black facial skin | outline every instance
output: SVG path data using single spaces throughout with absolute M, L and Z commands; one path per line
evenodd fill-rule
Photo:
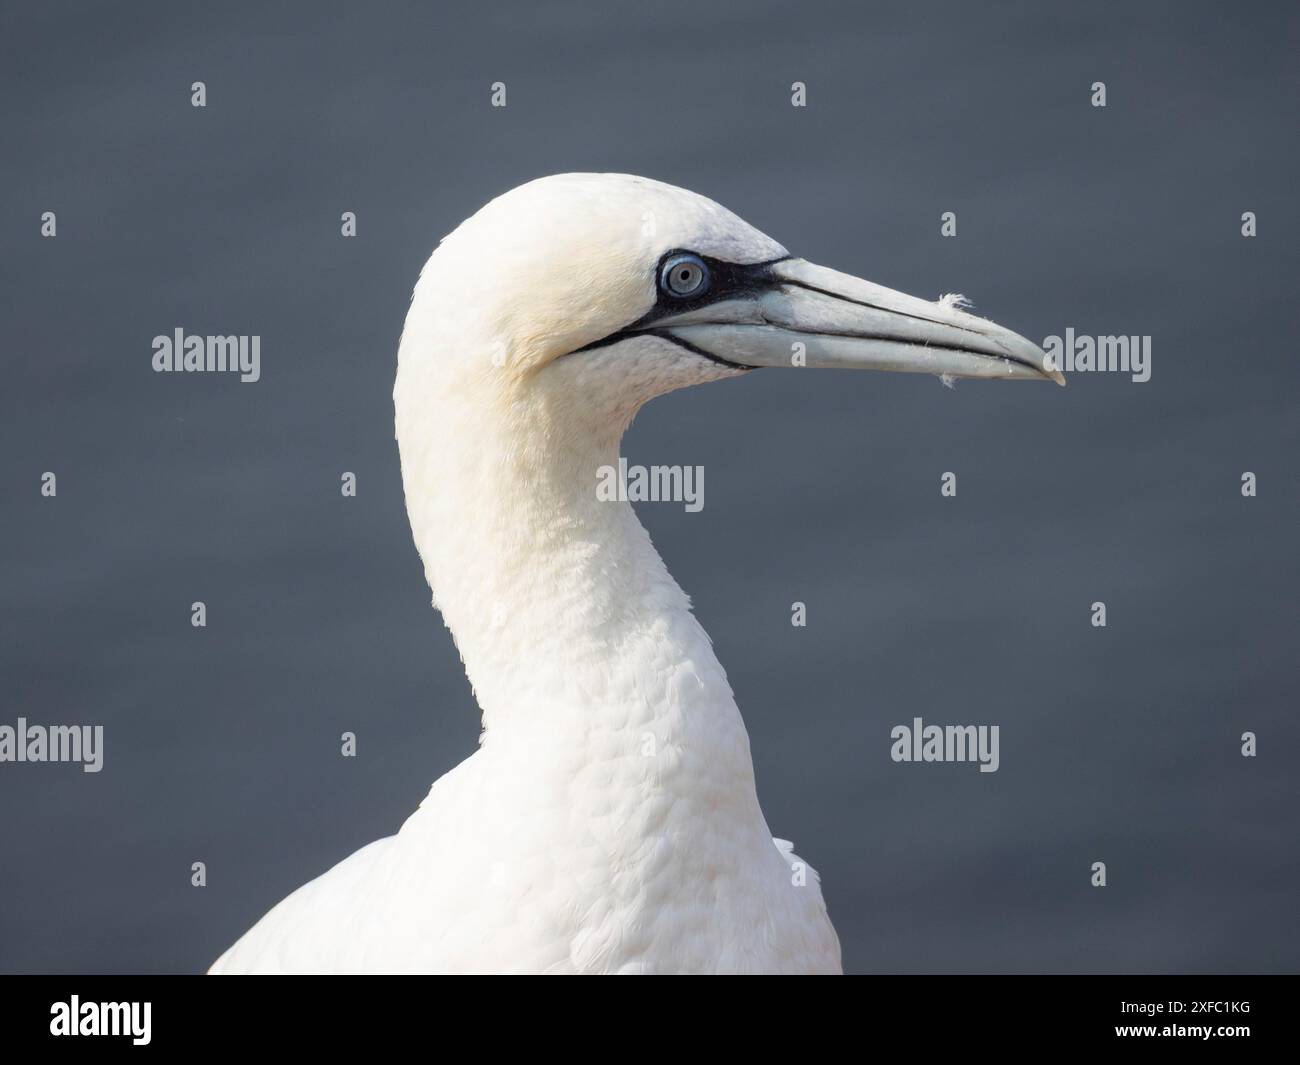
M 721 301 L 758 295 L 783 283 L 771 271 L 772 266 L 792 257 L 786 256 L 758 263 L 743 264 L 724 261 L 680 248 L 665 251 L 656 264 L 653 275 L 657 296 L 656 304 L 641 318 L 618 331 L 576 350 L 574 354 L 607 346 L 636 335 L 657 336 L 708 360 L 733 369 L 744 370 L 755 369 L 714 355 L 664 331 L 655 330 L 654 323 L 658 320 Z M 660 279 L 664 265 L 669 259 L 681 255 L 693 255 L 704 263 L 709 271 L 710 283 L 696 296 L 685 298 L 664 291 Z
M 740 298 L 755 298 L 767 291 L 785 286 L 804 289 L 839 301 L 873 309 L 895 316 L 907 317 L 973 333 L 979 331 L 970 327 L 913 313 L 894 310 L 828 290 L 798 279 L 778 277 L 771 268 L 794 257 L 787 255 L 762 262 L 745 264 L 723 261 L 680 248 L 666 251 L 656 264 L 654 274 L 657 296 L 655 305 L 637 321 L 574 352 L 575 354 L 607 346 L 636 335 L 656 336 L 698 356 L 732 369 L 749 371 L 758 367 L 737 363 L 707 351 L 655 326 L 656 321 L 715 303 Z M 682 255 L 691 255 L 703 262 L 710 272 L 710 283 L 696 296 L 683 298 L 665 290 L 660 280 L 664 266 L 669 259 Z M 887 333 L 872 334 L 855 332 L 835 335 L 851 336 L 856 339 L 889 341 L 896 339 Z M 980 348 L 953 345 L 951 349 L 989 358 L 987 352 Z M 1010 355 L 1006 357 L 1037 369 L 1032 362 Z

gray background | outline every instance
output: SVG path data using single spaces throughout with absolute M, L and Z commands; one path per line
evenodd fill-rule
M 404 516 L 390 400 L 397 341 L 414 278 L 438 238 L 495 194 L 550 171 L 618 169 L 710 194 L 803 256 L 922 296 L 964 291 L 981 312 L 1025 333 L 1151 334 L 1154 379 L 1076 374 L 1069 388 L 961 382 L 950 392 L 928 377 L 767 372 L 662 399 L 642 413 L 624 448 L 631 462 L 704 464 L 705 511 L 646 504 L 640 514 L 714 639 L 749 725 L 768 822 L 819 869 L 849 971 L 1265 971 L 1297 969 L 1296 464 L 1297 15 L 1295 5 L 1044 5 L 656 3 L 617 5 L 111 6 L 7 5 L 0 31 L 0 299 L 4 334 L 0 456 L 1 722 L 100 723 L 107 729 L 105 769 L 0 764 L 0 969 L 11 971 L 200 971 L 275 901 L 366 842 L 395 830 L 437 777 L 474 750 L 479 721 L 455 651 L 431 605 Z M 263 336 L 262 382 L 151 372 L 151 337 L 176 328 Z M 1000 724 L 1002 769 L 891 763 L 888 729 L 919 715 L 930 722 Z M 338 757 L 341 731 L 359 733 L 359 758 Z M 359 474 L 359 498 L 340 498 L 340 471 Z M 959 473 L 958 499 L 939 498 L 942 471 Z M 358 212 L 360 236 L 339 237 L 341 211 Z M 941 240 L 938 216 L 956 211 L 960 236 Z M 789 626 L 791 601 L 809 604 L 808 629 Z M 43 210 L 58 212 L 58 239 L 38 235 Z M 1258 212 L 1259 237 L 1240 237 L 1241 211 Z M 39 496 L 43 470 L 58 472 L 58 499 Z M 1259 498 L 1240 497 L 1241 471 L 1259 475 Z M 194 599 L 209 604 L 208 629 L 189 626 Z M 1109 887 L 1090 887 L 1090 863 L 1108 862 Z M 790 107 L 791 81 L 808 83 L 809 107 Z M 494 80 L 508 83 L 508 108 L 488 107 Z M 207 109 L 189 106 L 191 81 L 207 82 Z M 1107 82 L 1109 107 L 1089 106 L 1092 81 Z M 208 863 L 209 887 L 190 887 L 192 861 Z M 1093 600 L 1108 603 L 1108 628 L 1088 624 Z M 1239 755 L 1245 729 L 1259 733 L 1259 757 Z

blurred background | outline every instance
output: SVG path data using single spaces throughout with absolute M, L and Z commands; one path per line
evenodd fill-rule
M 103 724 L 104 768 L 0 763 L 0 971 L 199 972 L 284 895 L 372 839 L 393 833 L 440 775 L 475 750 L 479 717 L 452 642 L 433 610 L 405 517 L 390 406 L 396 347 L 414 278 L 438 239 L 490 198 L 534 176 L 572 170 L 637 172 L 712 196 L 802 256 L 923 297 L 962 291 L 981 313 L 1024 334 L 1150 335 L 1153 377 L 1075 373 L 1068 389 L 888 375 L 767 372 L 666 397 L 643 410 L 623 447 L 630 463 L 704 465 L 705 509 L 641 504 L 641 518 L 711 634 L 748 723 L 766 818 L 819 871 L 849 972 L 1227 972 L 1297 970 L 1297 750 L 1297 144 L 1295 121 L 1300 14 L 1294 4 L 690 4 L 649 4 L 40 4 L 0 15 L 0 308 L 4 325 L 0 427 L 0 723 Z M 152 338 L 176 329 L 262 336 L 262 380 L 151 372 Z M 892 763 L 889 729 L 919 716 L 928 723 L 1000 725 L 1001 769 Z M 339 757 L 341 732 L 357 733 L 358 757 Z M 942 472 L 958 473 L 958 497 L 940 498 Z M 341 472 L 357 473 L 357 498 L 340 496 Z M 790 626 L 791 602 L 807 603 L 807 628 Z M 357 237 L 340 236 L 341 212 L 357 212 Z M 57 473 L 58 497 L 41 498 L 42 472 Z M 189 624 L 194 600 L 207 603 L 207 629 Z M 1108 886 L 1090 886 L 1092 862 L 1106 862 Z M 1242 238 L 1242 212 L 1256 212 L 1258 237 Z M 1257 474 L 1258 497 L 1242 498 L 1242 472 Z M 57 213 L 57 238 L 41 238 L 44 211 Z M 1107 603 L 1107 627 L 1090 625 L 1092 602 Z M 507 84 L 507 108 L 489 106 L 495 81 Z M 207 887 L 190 886 L 193 862 L 207 863 Z M 807 84 L 807 107 L 791 107 L 792 82 Z M 192 82 L 206 83 L 207 107 L 191 107 Z M 1246 730 L 1258 734 L 1258 757 L 1241 757 Z M 939 235 L 945 211 L 957 214 L 957 237 Z

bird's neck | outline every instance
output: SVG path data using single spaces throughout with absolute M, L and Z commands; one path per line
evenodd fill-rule
M 628 503 L 598 498 L 600 467 L 617 467 L 620 440 L 632 413 L 590 420 L 567 414 L 559 419 L 547 403 L 472 408 L 445 401 L 434 411 L 398 402 L 398 432 L 410 520 L 435 601 L 455 639 L 483 713 L 485 749 L 500 743 L 591 746 L 594 736 L 606 736 L 609 756 L 655 753 L 667 745 L 690 745 L 695 756 L 722 760 L 716 769 L 752 793 L 752 772 L 747 739 L 726 678 L 704 633 Z

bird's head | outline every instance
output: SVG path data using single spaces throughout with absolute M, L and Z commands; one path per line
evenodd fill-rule
M 560 419 L 623 421 L 649 398 L 677 388 L 765 367 L 870 369 L 1011 380 L 1065 380 L 1037 345 L 1014 332 L 963 311 L 952 300 L 926 301 L 794 257 L 781 245 L 706 197 L 648 179 L 617 174 L 567 174 L 531 181 L 493 200 L 446 238 L 427 263 L 415 291 L 402 343 L 399 397 L 409 369 L 409 387 L 450 389 L 485 405 L 541 403 Z

